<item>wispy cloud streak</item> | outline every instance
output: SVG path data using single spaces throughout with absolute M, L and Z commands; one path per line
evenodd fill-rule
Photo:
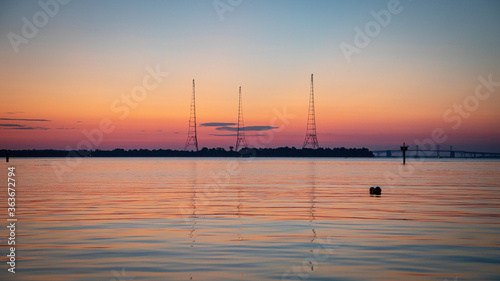
M 0 124 L 0 127 L 3 127 L 4 129 L 17 130 L 49 130 L 49 128 L 41 127 L 34 127 L 17 124 Z
M 247 127 L 240 128 L 240 130 L 243 129 L 246 131 L 265 131 L 274 129 L 278 129 L 280 127 L 266 126 L 245 126 Z M 239 129 L 236 127 L 223 126 L 221 127 L 216 128 L 216 130 L 229 131 L 236 131 Z
M 212 136 L 220 136 L 225 137 L 232 136 L 230 137 L 237 136 L 237 134 L 236 134 L 209 134 Z M 265 136 L 262 134 L 246 134 L 244 135 L 248 137 L 251 136 Z
M 26 121 L 43 122 L 51 122 L 51 120 L 43 119 L 27 119 L 11 118 L 0 118 L 0 120 L 7 121 Z
M 200 124 L 200 126 L 209 127 L 214 127 L 227 126 L 238 125 L 235 123 L 231 123 L 215 122 L 210 122 L 208 123 L 204 123 Z

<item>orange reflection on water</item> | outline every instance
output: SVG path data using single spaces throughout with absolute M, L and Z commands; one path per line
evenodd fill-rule
M 15 280 L 76 280 L 111 279 L 124 268 L 126 273 L 139 279 L 152 280 L 281 280 L 283 274 L 297 269 L 308 278 L 346 278 L 378 280 L 390 280 L 453 277 L 483 279 L 498 276 L 493 267 L 500 257 L 499 220 L 499 162 L 427 162 L 418 166 L 414 176 L 400 179 L 403 183 L 398 186 L 385 186 L 384 172 L 398 169 L 398 162 L 370 160 L 300 159 L 135 159 L 86 159 L 62 182 L 58 182 L 53 173 L 51 164 L 60 159 L 15 159 L 21 187 L 18 192 L 20 225 L 18 231 L 20 268 Z M 367 189 L 372 185 L 383 185 L 382 197 L 370 196 Z M 322 251 L 327 258 L 315 261 L 316 251 Z M 228 164 L 237 166 L 236 170 L 228 169 Z

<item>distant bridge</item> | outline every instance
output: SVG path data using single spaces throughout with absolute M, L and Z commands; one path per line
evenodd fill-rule
M 467 151 L 455 150 L 442 150 L 438 149 L 432 150 L 423 150 L 416 149 L 412 150 L 406 150 L 406 157 L 410 157 L 433 158 L 500 158 L 500 153 L 480 152 Z M 372 151 L 376 157 L 402 157 L 402 150 L 375 150 L 377 151 Z

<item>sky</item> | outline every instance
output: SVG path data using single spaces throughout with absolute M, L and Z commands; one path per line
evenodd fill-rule
M 227 149 L 236 143 L 234 127 L 238 116 L 238 86 L 242 87 L 243 112 L 248 144 L 258 147 L 302 146 L 306 132 L 311 79 L 313 73 L 318 143 L 322 147 L 366 147 L 370 149 L 398 149 L 403 142 L 412 145 L 425 143 L 462 150 L 500 152 L 500 1 L 402 1 L 214 0 L 138 1 L 0 1 L 0 149 L 112 149 L 116 148 L 183 149 L 187 137 L 193 78 L 196 83 L 196 105 L 198 142 L 200 147 L 222 147 Z

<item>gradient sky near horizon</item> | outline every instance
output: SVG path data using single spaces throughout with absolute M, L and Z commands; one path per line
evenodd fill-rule
M 433 129 L 442 128 L 448 138 L 441 145 L 467 150 L 500 152 L 500 86 L 496 86 L 488 98 L 473 103 L 479 75 L 500 82 L 500 1 L 400 1 L 401 12 L 392 15 L 389 23 L 348 62 L 339 46 L 343 42 L 353 45 L 357 27 L 363 30 L 374 18 L 370 11 L 387 10 L 388 1 L 244 0 L 219 16 L 213 0 L 143 1 L 72 1 L 59 7 L 55 15 L 15 52 L 8 34 L 23 35 L 23 16 L 33 23 L 33 16 L 43 10 L 38 1 L 0 1 L 0 149 L 73 149 L 86 138 L 82 131 L 97 130 L 102 119 L 109 118 L 115 128 L 113 132 L 103 134 L 103 141 L 93 149 L 132 148 L 183 148 L 187 136 L 192 79 L 196 80 L 198 135 L 200 147 L 228 147 L 237 141 L 230 126 L 201 126 L 206 123 L 237 123 L 238 86 L 242 86 L 245 125 L 263 130 L 247 132 L 249 142 L 261 147 L 301 146 L 305 137 L 311 72 L 314 78 L 318 140 L 321 147 L 366 147 L 372 149 L 398 148 L 403 141 L 411 145 L 431 137 Z M 111 106 L 117 101 L 122 106 L 121 96 L 130 95 L 134 87 L 141 86 L 148 67 L 169 73 L 157 86 L 147 91 L 147 96 L 134 107 L 128 106 L 129 114 L 124 118 Z M 461 105 L 469 101 L 458 126 L 454 105 Z M 442 116 L 451 108 L 453 121 L 447 122 Z M 290 116 L 284 122 L 276 113 L 284 111 Z

